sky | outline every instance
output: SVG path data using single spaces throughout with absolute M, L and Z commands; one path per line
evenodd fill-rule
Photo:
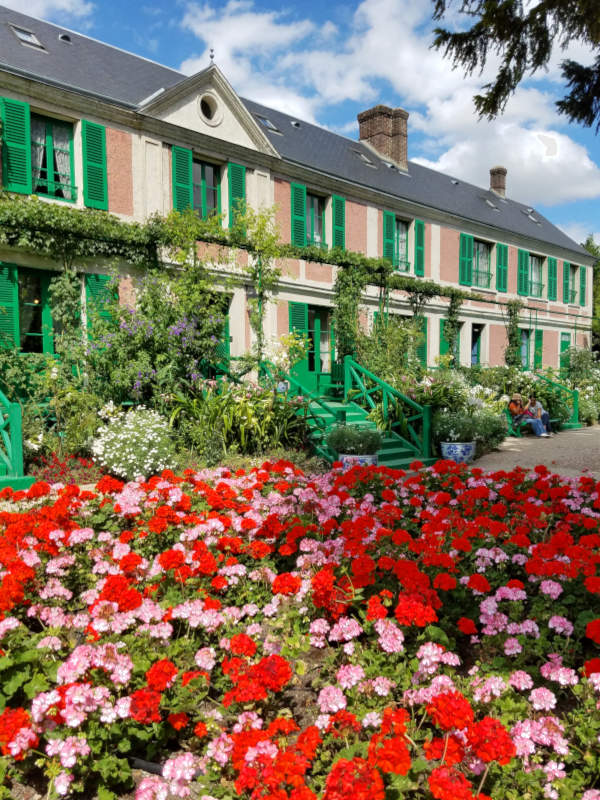
M 565 121 L 556 111 L 554 102 L 565 94 L 559 66 L 565 55 L 588 65 L 593 60 L 590 51 L 576 43 L 565 52 L 556 47 L 548 69 L 524 81 L 510 100 L 503 115 L 492 122 L 478 120 L 471 97 L 493 76 L 496 59 L 492 57 L 483 75 L 466 76 L 430 47 L 433 40 L 432 0 L 377 0 L 288 3 L 271 0 L 210 0 L 201 3 L 188 0 L 29 0 L 25 13 L 54 22 L 192 75 L 209 64 L 209 50 L 213 46 L 216 63 L 239 95 L 321 125 L 354 139 L 358 138 L 357 114 L 380 103 L 409 110 L 409 159 L 482 187 L 489 186 L 489 169 L 499 164 L 508 168 L 507 195 L 535 208 L 580 243 L 592 232 L 600 243 L 600 134 Z M 444 23 L 449 27 L 461 24 L 456 1 Z M 23 0 L 0 0 L 1 4 L 24 12 Z

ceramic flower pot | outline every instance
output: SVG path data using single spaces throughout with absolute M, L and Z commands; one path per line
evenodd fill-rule
M 345 469 L 349 469 L 355 465 L 364 466 L 377 466 L 378 462 L 378 454 L 368 455 L 357 455 L 339 454 L 339 459 L 342 463 Z
M 458 464 L 461 463 L 468 463 L 474 459 L 476 447 L 476 442 L 463 443 L 447 442 L 441 442 L 440 445 L 443 459 L 447 460 L 451 460 Z

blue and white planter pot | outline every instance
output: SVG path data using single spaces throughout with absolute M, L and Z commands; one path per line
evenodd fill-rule
M 440 445 L 443 459 L 447 460 L 451 460 L 458 464 L 471 462 L 475 456 L 476 442 L 465 443 L 441 442 Z
M 377 466 L 378 462 L 378 458 L 377 454 L 369 455 L 354 455 L 340 454 L 338 459 L 342 462 L 344 469 L 349 469 L 356 465 L 361 466 Z

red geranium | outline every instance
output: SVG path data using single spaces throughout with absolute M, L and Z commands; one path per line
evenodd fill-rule
M 134 692 L 131 696 L 130 713 L 132 718 L 136 721 L 147 725 L 152 723 L 161 721 L 159 710 L 161 695 L 157 692 L 147 687 Z
M 584 672 L 585 676 L 589 678 L 593 674 L 600 673 L 600 658 L 596 657 L 589 660 L 585 662 L 584 667 Z
M 178 673 L 177 669 L 173 663 L 167 659 L 165 659 L 155 663 L 146 673 L 146 677 L 149 687 L 155 691 L 162 692 L 166 689 L 172 686 Z
M 596 644 L 600 644 L 600 617 L 588 623 L 586 627 L 586 636 L 596 643 Z
M 506 728 L 497 720 L 487 717 L 470 728 L 468 734 L 468 739 L 470 747 L 480 759 L 486 763 L 496 761 L 501 765 L 507 765 L 516 754 L 516 749 Z
M 240 656 L 251 657 L 256 653 L 257 647 L 255 643 L 250 637 L 243 633 L 241 633 L 233 636 L 230 642 L 231 651 L 233 655 Z
M 433 770 L 428 780 L 430 790 L 436 800 L 472 800 L 472 786 L 466 779 L 463 774 L 454 768 L 441 767 Z
M 469 618 L 463 617 L 458 620 L 457 625 L 461 632 L 466 635 L 477 635 L 477 629 L 474 621 Z
M 385 789 L 382 778 L 377 769 L 373 768 L 363 759 L 355 757 L 351 760 L 339 759 L 326 778 L 324 800 L 379 800 L 384 800 L 385 794 Z
M 174 729 L 178 731 L 186 727 L 189 721 L 189 717 L 184 713 L 172 713 L 168 715 L 168 721 Z
M 444 738 L 435 738 L 430 742 L 425 742 L 423 746 L 427 760 L 442 760 L 445 751 L 445 756 L 443 766 L 450 766 L 459 763 L 463 760 L 465 754 L 462 742 L 454 735 L 450 735 L 447 740 Z
M 483 575 L 479 574 L 475 574 L 470 577 L 467 586 L 469 588 L 482 593 L 486 593 L 490 591 L 491 587 L 487 579 Z
M 438 725 L 443 731 L 447 732 L 454 729 L 461 730 L 471 725 L 473 721 L 473 711 L 468 701 L 460 692 L 453 691 L 436 695 L 427 706 L 426 709 L 432 720 L 433 724 Z
M 292 575 L 291 573 L 282 573 L 277 575 L 272 585 L 272 591 L 274 595 L 278 595 L 278 594 L 286 596 L 297 594 L 301 587 L 302 583 L 300 578 Z

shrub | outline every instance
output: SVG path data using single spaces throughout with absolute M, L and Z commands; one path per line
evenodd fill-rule
M 503 414 L 499 415 L 489 410 L 482 410 L 474 414 L 473 418 L 475 425 L 475 440 L 477 443 L 477 457 L 497 448 L 504 440 L 508 431 L 508 427 L 506 418 Z
M 598 421 L 600 414 L 598 405 L 592 400 L 585 398 L 580 398 L 579 403 L 579 421 L 588 424 Z
M 380 433 L 375 430 L 349 425 L 343 425 L 333 429 L 326 437 L 327 445 L 334 451 L 339 454 L 352 455 L 374 455 L 382 446 L 383 439 Z
M 471 442 L 475 440 L 476 428 L 475 422 L 473 417 L 465 412 L 437 412 L 433 417 L 433 431 L 434 441 L 438 444 L 442 442 Z
M 113 417 L 109 424 L 100 428 L 97 436 L 92 445 L 92 452 L 97 462 L 109 472 L 117 476 L 131 480 L 141 476 L 147 477 L 174 466 L 174 449 L 167 421 L 156 412 L 148 410 L 141 406 L 126 413 L 120 412 Z

